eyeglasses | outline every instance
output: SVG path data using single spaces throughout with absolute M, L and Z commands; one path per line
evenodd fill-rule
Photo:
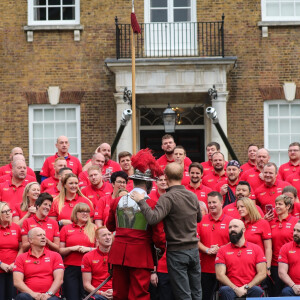
M 11 211 L 11 209 L 7 209 L 9 210 L 5 210 L 0 213 L 4 214 L 9 214 Z
M 124 184 L 125 186 L 126 182 L 127 181 L 115 181 L 115 183 L 120 184 Z
M 288 150 L 288 152 L 299 152 L 300 150 L 294 149 L 290 149 L 292 150 Z
M 91 212 L 89 211 L 78 211 L 78 213 L 85 213 L 89 214 Z

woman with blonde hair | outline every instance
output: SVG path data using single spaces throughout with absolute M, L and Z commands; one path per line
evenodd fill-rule
M 72 212 L 75 206 L 79 203 L 86 203 L 90 208 L 90 215 L 92 218 L 94 210 L 92 202 L 82 194 L 79 188 L 78 183 L 78 179 L 76 175 L 72 173 L 70 173 L 65 175 L 65 176 L 62 180 L 62 188 L 58 196 L 54 198 L 54 199 L 49 216 L 50 217 L 58 221 L 58 224 L 61 226 L 72 224 L 71 217 Z
M 22 253 L 21 240 L 21 232 L 20 228 L 16 223 L 12 223 L 12 215 L 11 210 L 9 206 L 6 202 L 0 202 L 0 261 L 0 300 L 11 300 L 15 295 L 15 290 L 13 284 L 13 280 L 12 271 L 14 266 L 14 262 L 17 256 Z
M 65 271 L 64 276 L 64 286 L 63 284 L 64 295 L 67 299 L 78 300 L 82 299 L 84 295 L 84 291 L 82 279 L 81 266 L 82 256 L 86 253 L 95 249 L 95 235 L 96 225 L 92 223 L 90 216 L 90 208 L 88 204 L 84 203 L 77 203 L 72 212 L 71 218 L 72 224 L 69 224 L 63 227 L 60 233 L 60 247 L 59 252 L 64 258 Z
M 22 227 L 24 220 L 25 220 L 30 217 L 36 213 L 35 201 L 36 201 L 40 193 L 40 186 L 38 182 L 31 182 L 26 185 L 26 186 L 23 192 L 22 202 L 17 204 L 16 205 L 13 212 L 13 216 L 12 221 Z

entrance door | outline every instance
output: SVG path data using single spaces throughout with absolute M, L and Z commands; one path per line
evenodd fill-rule
M 204 129 L 193 129 L 189 130 L 176 130 L 176 132 L 171 134 L 174 138 L 176 144 L 182 146 L 186 149 L 187 155 L 193 162 L 203 162 L 205 159 L 205 140 Z M 158 158 L 165 153 L 161 150 L 161 138 L 165 134 L 164 130 L 140 130 L 140 148 L 143 149 L 148 147 L 154 151 L 154 157 Z

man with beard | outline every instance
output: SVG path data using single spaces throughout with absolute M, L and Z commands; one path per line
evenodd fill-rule
M 235 202 L 230 204 L 225 207 L 224 208 L 223 210 L 225 214 L 237 219 L 241 218 L 240 217 L 240 216 L 237 209 L 236 201 L 240 199 L 244 197 L 249 198 L 251 198 L 251 189 L 250 184 L 246 181 L 239 181 L 239 182 L 236 187 L 235 194 L 236 200 Z M 262 210 L 259 206 L 255 205 L 258 210 L 261 216 L 264 217 L 264 214 Z
M 264 291 L 258 286 L 266 277 L 266 259 L 261 248 L 257 245 L 246 241 L 244 234 L 245 232 L 245 228 L 244 224 L 241 220 L 233 219 L 229 224 L 229 233 L 230 243 L 220 248 L 217 254 L 215 262 L 216 277 L 223 285 L 220 289 L 220 300 L 233 300 L 237 297 L 241 297 L 245 295 L 248 297 L 262 297 Z
M 295 224 L 293 234 L 293 241 L 290 242 L 283 245 L 280 251 L 279 256 L 278 263 L 279 261 L 278 272 L 279 276 L 284 282 L 287 286 L 282 291 L 282 296 L 300 296 L 300 259 L 299 261 L 300 253 L 300 220 Z
M 204 185 L 210 188 L 214 191 L 218 191 L 216 189 L 217 184 L 226 178 L 226 173 L 224 168 L 225 166 L 225 162 L 224 155 L 220 152 L 215 152 L 212 156 L 212 162 L 213 170 L 203 177 L 202 182 Z
M 258 146 L 254 144 L 250 144 L 248 147 L 248 162 L 247 162 L 241 166 L 242 173 L 243 172 L 245 172 L 251 169 L 255 168 L 256 164 L 256 154 L 258 150 Z
M 224 207 L 231 203 L 235 202 L 236 198 L 235 197 L 235 191 L 239 181 L 239 176 L 241 171 L 240 166 L 240 164 L 235 160 L 231 160 L 228 164 L 226 169 L 226 173 L 227 177 L 222 180 L 221 182 L 216 185 L 216 190 L 223 196 L 224 202 Z
M 164 170 L 167 164 L 168 164 L 175 161 L 173 156 L 175 147 L 176 147 L 176 144 L 172 135 L 167 134 L 162 137 L 162 144 L 161 149 L 166 153 L 163 155 L 158 159 L 157 158 L 157 162 L 162 169 Z M 191 160 L 187 157 L 185 157 L 184 162 L 184 166 L 187 167 L 191 164 Z
M 203 167 L 200 163 L 194 162 L 189 166 L 189 176 L 190 180 L 189 184 L 185 185 L 185 188 L 190 191 L 196 194 L 197 197 L 199 201 L 203 201 L 206 205 L 207 207 L 207 196 L 212 190 L 212 189 L 202 184 L 202 179 L 201 179 L 203 172 Z

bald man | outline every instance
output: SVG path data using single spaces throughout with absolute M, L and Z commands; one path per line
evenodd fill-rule
M 246 241 L 244 234 L 245 232 L 245 227 L 243 221 L 234 218 L 229 224 L 229 233 L 230 243 L 220 248 L 217 254 L 215 262 L 216 278 L 224 285 L 219 289 L 220 296 L 220 300 L 233 300 L 237 297 L 262 297 L 264 291 L 258 286 L 266 277 L 266 259 L 262 250 L 258 245 Z
M 40 172 L 40 174 L 42 177 L 42 181 L 47 178 L 53 176 L 51 177 L 55 177 L 54 163 L 55 163 L 56 158 L 60 157 L 64 157 L 65 158 L 67 162 L 67 166 L 72 169 L 73 173 L 78 176 L 81 172 L 82 171 L 82 167 L 80 161 L 75 157 L 69 154 L 68 152 L 70 145 L 68 138 L 65 136 L 61 136 L 57 138 L 57 142 L 55 145 L 57 149 L 56 155 L 50 156 L 46 159 Z

